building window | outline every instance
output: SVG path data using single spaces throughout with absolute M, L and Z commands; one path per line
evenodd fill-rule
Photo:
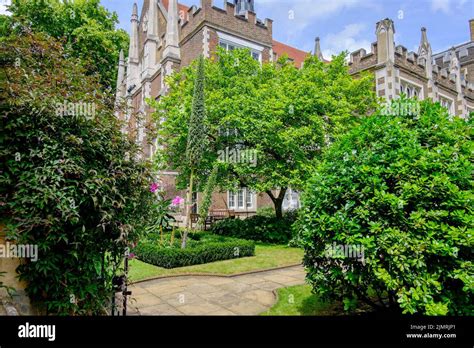
M 246 209 L 253 208 L 254 194 L 252 191 L 248 191 L 247 189 L 246 200 Z
M 228 208 L 236 210 L 244 210 L 253 209 L 255 206 L 255 193 L 247 188 L 241 188 L 234 192 L 228 190 Z
M 192 197 L 192 206 L 191 213 L 193 214 L 197 214 L 198 212 L 198 205 L 197 201 L 198 197 L 197 196 L 197 192 L 193 192 Z
M 450 114 L 454 114 L 454 110 L 453 106 L 454 104 L 452 99 L 449 99 L 444 97 L 440 97 L 440 102 L 441 106 L 445 107 L 448 111 Z
M 237 45 L 233 43 L 231 43 L 221 39 L 219 42 L 219 46 L 226 50 L 226 51 L 230 51 L 234 50 L 238 48 L 240 49 L 244 48 L 245 49 L 249 49 L 251 53 L 252 58 L 256 60 L 257 61 L 261 62 L 261 52 L 254 50 L 248 47 Z
M 290 188 L 286 191 L 282 207 L 284 211 L 291 211 L 300 208 L 300 200 L 299 193 L 296 191 Z
M 400 85 L 400 94 L 404 94 L 409 98 L 414 98 L 414 97 L 418 98 L 422 96 L 422 92 L 421 87 L 411 83 L 407 81 L 401 80 Z
M 237 193 L 237 200 L 239 210 L 244 208 L 244 189 L 239 189 Z

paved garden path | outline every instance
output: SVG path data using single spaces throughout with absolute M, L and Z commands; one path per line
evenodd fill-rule
M 230 276 L 184 276 L 164 278 L 136 283 L 130 287 L 132 294 L 128 307 L 128 315 L 256 315 L 270 308 L 277 301 L 273 290 L 280 288 L 304 283 L 305 274 L 302 266 L 292 266 L 284 268 L 242 275 Z

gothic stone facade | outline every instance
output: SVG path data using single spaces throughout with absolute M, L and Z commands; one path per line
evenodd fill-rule
M 261 62 L 274 61 L 285 53 L 299 68 L 309 53 L 273 40 L 271 19 L 259 20 L 254 11 L 254 0 L 235 0 L 231 3 L 223 0 L 221 6 L 217 6 L 215 0 L 200 0 L 200 6 L 185 7 L 174 0 L 145 0 L 139 16 L 137 4 L 134 4 L 131 20 L 132 24 L 129 53 L 127 62 L 122 51 L 120 58 L 117 86 L 117 101 L 125 101 L 131 111 L 126 114 L 118 113 L 118 117 L 125 121 L 126 127 L 125 131 L 142 146 L 144 157 L 151 158 L 156 148 L 156 139 L 150 138 L 147 131 L 151 126 L 150 115 L 152 111 L 145 102 L 146 98 L 158 98 L 166 93 L 165 77 L 189 64 L 200 55 L 210 58 L 219 46 L 229 49 L 244 47 L 250 49 L 253 57 Z M 424 27 L 421 33 L 421 40 L 418 52 L 409 52 L 401 45 L 395 46 L 394 37 L 395 30 L 393 21 L 385 19 L 376 24 L 376 39 L 369 53 L 362 49 L 350 54 L 349 70 L 355 77 L 363 71 L 374 72 L 377 95 L 390 100 L 403 93 L 423 99 L 429 97 L 447 107 L 452 114 L 464 117 L 474 109 L 474 20 L 470 21 L 471 41 L 444 52 L 433 54 Z M 211 209 L 230 209 L 243 216 L 253 215 L 259 207 L 274 205 L 266 193 L 253 193 L 244 188 L 236 192 L 215 192 Z M 159 174 L 168 199 L 178 195 L 185 197 L 185 192 L 176 190 L 175 183 L 176 172 L 170 170 Z M 299 203 L 297 193 L 289 191 L 283 207 L 296 208 Z M 320 48 L 320 40 L 316 37 L 314 54 L 324 61 Z M 198 206 L 202 197 L 198 192 L 195 196 Z
M 421 99 L 429 98 L 440 103 L 447 108 L 452 115 L 465 117 L 474 111 L 474 20 L 470 20 L 470 37 L 467 43 L 455 46 L 444 52 L 433 54 L 427 35 L 426 29 L 422 27 L 420 44 L 417 53 L 411 52 L 401 45 L 395 45 L 394 39 L 395 29 L 393 21 L 389 19 L 384 19 L 376 24 L 376 35 L 377 41 L 372 44 L 371 52 L 367 53 L 363 48 L 350 54 L 350 72 L 356 76 L 363 71 L 370 71 L 374 73 L 377 95 L 390 100 L 399 96 L 403 93 L 410 97 Z

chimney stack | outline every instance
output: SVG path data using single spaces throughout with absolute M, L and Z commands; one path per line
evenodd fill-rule
M 469 21 L 470 27 L 470 41 L 474 41 L 474 19 L 470 19 Z

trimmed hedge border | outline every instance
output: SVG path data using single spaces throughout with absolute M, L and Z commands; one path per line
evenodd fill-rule
M 251 256 L 255 256 L 255 244 L 251 241 L 235 239 L 229 239 L 228 241 L 220 242 L 208 242 L 192 247 L 188 246 L 186 249 L 174 248 L 164 248 L 157 244 L 150 242 L 142 242 L 134 249 L 134 253 L 139 260 L 144 262 L 168 269 L 172 268 L 188 266 L 213 262 L 218 261 Z
M 262 242 L 276 244 L 288 244 L 292 238 L 292 226 L 296 218 L 296 212 L 285 214 L 283 218 L 279 219 L 275 217 L 260 216 L 258 215 L 241 220 L 242 219 L 225 219 L 213 225 L 210 232 L 217 235 Z

